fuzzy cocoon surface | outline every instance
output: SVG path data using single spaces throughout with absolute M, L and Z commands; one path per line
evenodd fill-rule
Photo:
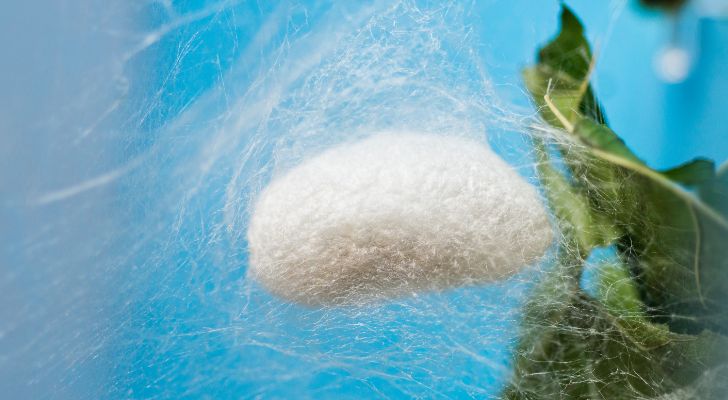
M 536 190 L 489 148 L 479 142 L 463 138 L 422 134 L 395 134 L 387 133 L 332 148 L 306 161 L 274 180 L 262 193 L 255 207 L 249 227 L 250 273 L 270 291 L 286 299 L 309 305 L 357 304 L 363 301 L 492 281 L 507 277 L 541 258 L 553 239 L 552 230 Z

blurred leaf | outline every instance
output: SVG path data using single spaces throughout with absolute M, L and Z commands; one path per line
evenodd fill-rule
M 592 188 L 589 192 L 595 208 L 608 215 L 624 233 L 618 244 L 622 253 L 631 263 L 640 286 L 643 300 L 651 309 L 651 314 L 656 321 L 667 323 L 678 332 L 697 333 L 705 329 L 728 333 L 728 315 L 724 302 L 724 294 L 728 292 L 728 247 L 723 244 L 728 236 L 728 222 L 717 206 L 688 191 L 666 174 L 653 170 L 640 162 L 618 153 L 591 148 L 599 161 L 582 165 L 578 175 Z M 697 162 L 672 171 L 683 181 L 702 182 L 701 188 L 716 197 L 722 190 L 717 178 L 706 180 L 703 162 Z
M 708 160 L 698 159 L 662 173 L 652 169 L 639 159 L 614 132 L 603 123 L 603 114 L 588 84 L 591 52 L 579 21 L 565 6 L 561 14 L 562 31 L 539 52 L 539 64 L 524 71 L 525 82 L 546 121 L 556 127 L 565 127 L 583 147 L 568 143 L 558 143 L 572 179 L 570 191 L 586 198 L 588 211 L 579 211 L 580 218 L 571 218 L 582 244 L 593 244 L 599 242 L 593 235 L 600 227 L 584 227 L 591 221 L 610 221 L 613 228 L 609 235 L 616 239 L 622 253 L 631 263 L 643 301 L 652 309 L 651 315 L 656 321 L 669 323 L 673 329 L 683 332 L 698 332 L 705 328 L 728 332 L 728 319 L 719 292 L 728 290 L 712 280 L 724 277 L 728 267 L 721 257 L 726 253 L 713 242 L 728 237 L 728 221 L 716 208 L 715 202 L 705 201 L 680 185 L 705 186 L 703 196 L 720 197 L 720 187 L 712 179 L 713 164 Z M 560 193 L 568 192 L 561 184 Z M 555 206 L 564 209 L 572 205 Z
M 537 164 L 540 180 L 545 189 L 545 193 L 551 209 L 554 213 L 561 229 L 566 235 L 576 239 L 575 251 L 585 257 L 594 247 L 606 246 L 613 242 L 619 236 L 612 222 L 604 218 L 602 214 L 594 213 L 591 208 L 587 196 L 578 188 L 573 186 L 562 174 L 552 167 L 546 148 L 541 144 L 536 144 L 539 160 Z
M 728 285 L 728 168 L 714 175 L 712 161 L 699 159 L 660 173 L 641 161 L 606 124 L 604 115 L 588 82 L 594 63 L 580 22 L 567 7 L 562 8 L 560 33 L 538 53 L 538 64 L 523 71 L 524 81 L 546 122 L 569 133 L 569 139 L 554 143 L 568 168 L 566 175 L 553 167 L 546 144 L 536 139 L 540 178 L 565 237 L 558 264 L 540 282 L 524 309 L 522 334 L 516 354 L 515 373 L 503 396 L 510 399 L 601 399 L 662 398 L 696 389 L 696 381 L 712 387 L 700 387 L 701 393 L 723 393 L 719 380 L 706 378 L 709 371 L 719 371 L 728 354 L 728 339 L 720 334 L 728 331 L 728 317 L 724 300 Z M 613 264 L 601 268 L 598 297 L 592 299 L 578 287 L 583 261 L 594 246 L 616 245 L 621 257 Z
M 555 38 L 538 52 L 538 63 L 533 67 L 524 69 L 523 76 L 527 87 L 540 107 L 540 111 L 545 120 L 556 126 L 560 126 L 554 115 L 545 105 L 544 96 L 548 93 L 557 107 L 570 121 L 574 122 L 582 115 L 601 123 L 606 121 L 601 107 L 598 103 L 588 82 L 588 78 L 593 66 L 591 49 L 583 33 L 583 28 L 579 20 L 568 7 L 563 5 L 561 15 L 561 30 Z
M 640 0 L 640 3 L 644 6 L 650 8 L 657 8 L 668 11 L 674 12 L 680 9 L 686 2 L 686 0 Z
M 632 281 L 631 277 L 623 266 L 613 263 L 608 263 L 600 267 L 598 282 L 599 301 L 607 307 L 609 311 L 618 315 L 624 315 L 628 317 L 639 316 L 643 313 L 643 304 L 639 296 L 639 292 Z
M 603 300 L 598 301 L 589 297 L 569 283 L 568 274 L 557 266 L 542 281 L 525 308 L 523 333 L 516 354 L 514 376 L 502 396 L 507 399 L 632 399 L 656 398 L 663 394 L 683 390 L 701 377 L 706 369 L 718 366 L 725 360 L 728 338 L 706 332 L 700 335 L 684 335 L 672 333 L 663 325 L 651 324 L 641 312 L 633 281 L 623 267 L 614 265 L 606 268 L 600 282 Z M 719 388 L 720 379 L 709 383 Z
M 588 42 L 584 36 L 584 31 L 581 23 L 569 7 L 563 5 L 560 18 L 561 28 L 559 34 L 538 52 L 538 60 L 540 65 L 550 67 L 552 71 L 558 71 L 568 75 L 576 82 L 581 83 L 587 77 L 591 60 L 591 51 Z
M 606 126 L 584 119 L 575 124 L 574 132 L 589 148 L 589 155 L 571 164 L 573 173 L 585 186 L 594 210 L 607 216 L 622 232 L 618 245 L 622 253 L 632 263 L 643 300 L 652 310 L 651 314 L 656 321 L 667 323 L 676 331 L 698 333 L 705 328 L 728 333 L 728 317 L 722 294 L 728 292 L 728 247 L 722 245 L 728 235 L 728 221 L 718 208 L 719 200 L 707 201 L 686 190 L 680 184 L 688 184 L 700 187 L 704 196 L 709 193 L 717 199 L 722 189 L 718 179 L 714 177 L 712 163 L 704 160 L 697 160 L 663 173 L 654 170 L 642 163 Z
M 566 118 L 570 121 L 575 121 L 579 116 L 578 112 L 580 105 L 582 96 L 577 84 L 569 84 L 569 81 L 561 81 L 555 91 L 549 84 L 553 74 L 544 71 L 544 68 L 538 66 L 524 69 L 523 74 L 523 78 L 527 88 L 532 95 L 534 100 L 539 107 L 539 112 L 545 121 L 554 126 L 560 126 L 560 122 L 553 112 L 548 108 L 544 100 L 545 95 L 550 94 L 554 103 Z
M 719 400 L 728 399 L 728 379 L 725 378 L 728 376 L 728 363 L 712 368 L 707 369 L 697 380 L 691 384 L 659 397 L 657 400 L 682 400 L 686 399 L 715 400 Z
M 581 118 L 574 126 L 574 133 L 583 143 L 592 148 L 601 150 L 609 153 L 615 156 L 631 161 L 637 164 L 645 165 L 626 145 L 622 139 L 613 132 L 610 128 L 605 125 L 598 123 L 591 119 L 587 118 Z
M 671 169 L 662 172 L 663 174 L 673 181 L 678 182 L 687 186 L 699 186 L 708 181 L 712 180 L 715 176 L 715 163 L 711 160 L 703 158 L 698 158 Z
M 700 196 L 705 202 L 713 207 L 722 215 L 728 217 L 728 162 L 717 172 L 713 178 L 702 183 L 699 189 Z

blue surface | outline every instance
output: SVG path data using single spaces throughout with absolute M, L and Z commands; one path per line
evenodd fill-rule
M 598 95 L 605 105 L 611 126 L 651 165 L 660 168 L 673 166 L 698 156 L 705 156 L 720 162 L 728 158 L 728 135 L 723 127 L 728 126 L 728 113 L 723 112 L 728 90 L 728 75 L 722 73 L 722 67 L 728 63 L 728 47 L 723 44 L 728 32 L 728 21 L 714 18 L 701 19 L 699 23 L 699 47 L 696 64 L 685 83 L 667 84 L 655 75 L 654 59 L 658 51 L 668 43 L 670 21 L 658 14 L 645 12 L 630 2 L 613 22 L 609 16 L 615 5 L 573 0 L 567 2 L 583 20 L 593 44 L 597 44 L 599 59 L 594 80 Z M 260 26 L 275 10 L 274 2 L 259 3 L 247 2 L 186 25 L 167 36 L 137 60 L 143 72 L 133 83 L 138 86 L 133 94 L 150 114 L 140 121 L 150 131 L 163 125 L 216 83 L 221 71 L 226 71 L 245 48 Z M 475 4 L 472 18 L 480 28 L 484 58 L 494 81 L 501 85 L 520 85 L 520 69 L 534 58 L 535 49 L 555 32 L 559 2 L 509 2 L 492 0 Z M 293 18 L 310 18 L 313 22 L 327 9 L 316 2 L 299 6 L 306 10 L 306 16 L 292 14 Z M 194 13 L 210 1 L 190 0 L 174 5 L 179 14 Z M 162 15 L 150 21 L 150 28 L 166 22 L 159 2 L 150 4 L 150 15 Z M 513 97 L 513 91 L 509 88 L 503 95 Z M 181 56 L 178 50 L 187 47 Z

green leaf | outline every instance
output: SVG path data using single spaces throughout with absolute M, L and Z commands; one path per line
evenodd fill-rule
M 699 159 L 662 173 L 649 167 L 605 124 L 604 114 L 588 82 L 594 63 L 582 25 L 567 7 L 562 8 L 560 33 L 538 53 L 538 64 L 523 71 L 524 81 L 545 121 L 570 133 L 570 139 L 555 143 L 568 169 L 566 175 L 554 167 L 546 143 L 536 141 L 540 177 L 550 203 L 566 237 L 557 264 L 540 282 L 524 309 L 522 333 L 516 355 L 514 376 L 502 396 L 511 399 L 538 399 L 667 398 L 674 394 L 700 389 L 703 393 L 717 393 L 726 387 L 707 377 L 710 371 L 722 371 L 720 364 L 728 358 L 728 339 L 719 333 L 728 333 L 728 315 L 723 301 L 728 290 L 728 191 L 728 166 L 713 174 L 713 163 Z M 578 284 L 584 260 L 593 247 L 616 243 L 620 255 L 614 264 L 602 267 L 596 299 L 584 294 Z
M 538 62 L 536 66 L 524 70 L 523 77 L 527 87 L 540 107 L 540 111 L 545 120 L 557 127 L 561 126 L 549 108 L 545 107 L 544 96 L 549 94 L 558 110 L 572 122 L 583 116 L 591 118 L 600 123 L 605 123 L 604 113 L 587 81 L 593 67 L 592 53 L 588 42 L 584 36 L 583 25 L 568 7 L 563 5 L 561 15 L 561 28 L 558 35 L 538 52 Z
M 670 332 L 666 326 L 649 323 L 642 312 L 634 283 L 623 266 L 615 264 L 605 268 L 600 282 L 601 301 L 591 298 L 574 286 L 567 269 L 556 265 L 534 291 L 534 295 L 526 305 L 521 340 L 517 349 L 513 378 L 502 394 L 505 399 L 620 399 L 655 398 L 664 394 L 690 389 L 696 381 L 711 386 L 701 389 L 708 393 L 722 388 L 721 380 L 703 380 L 704 370 L 720 366 L 725 361 L 728 338 L 706 332 L 699 335 L 683 335 Z
M 700 197 L 708 204 L 718 211 L 723 216 L 728 217 L 728 162 L 723 165 L 713 177 L 712 179 L 702 182 L 699 189 Z
M 698 160 L 662 173 L 649 167 L 633 153 L 617 135 L 603 123 L 598 102 L 587 94 L 589 71 L 589 48 L 581 26 L 569 10 L 562 10 L 562 32 L 539 52 L 539 64 L 523 72 L 527 87 L 541 107 L 540 113 L 551 125 L 564 127 L 585 147 L 581 148 L 569 143 L 560 144 L 560 150 L 573 179 L 571 191 L 586 197 L 588 210 L 578 213 L 594 221 L 606 220 L 611 222 L 622 254 L 633 266 L 642 298 L 653 310 L 652 315 L 656 321 L 669 323 L 673 329 L 683 332 L 698 332 L 705 328 L 728 332 L 728 315 L 720 304 L 719 292 L 724 289 L 712 280 L 722 277 L 728 268 L 720 258 L 725 254 L 714 242 L 728 236 L 728 219 L 716 209 L 716 205 L 704 200 L 687 190 L 684 185 L 707 185 L 714 189 L 702 189 L 716 198 L 721 189 L 709 178 L 713 165 L 705 160 Z M 597 242 L 580 231 L 591 233 L 592 229 L 580 227 L 574 233 L 582 244 L 592 244 Z
M 697 158 L 693 160 L 663 172 L 664 175 L 673 181 L 678 182 L 684 185 L 697 187 L 715 178 L 715 163 L 711 160 L 703 158 Z
M 728 291 L 728 246 L 724 245 L 728 232 L 728 224 L 724 211 L 718 207 L 726 187 L 718 177 L 707 181 L 698 176 L 689 179 L 702 182 L 700 193 L 712 199 L 708 201 L 683 188 L 678 181 L 671 180 L 670 176 L 654 170 L 619 150 L 618 145 L 608 151 L 594 146 L 589 150 L 595 157 L 594 162 L 584 161 L 580 164 L 575 163 L 575 173 L 589 189 L 590 199 L 595 209 L 609 217 L 624 232 L 618 244 L 622 254 L 630 261 L 639 282 L 643 300 L 652 310 L 652 316 L 657 321 L 670 324 L 672 330 L 696 333 L 706 329 L 728 332 L 728 312 L 724 304 L 724 296 Z M 699 169 L 692 166 L 682 169 L 694 171 Z M 687 180 L 684 173 L 681 179 Z
M 538 53 L 538 64 L 524 70 L 524 81 L 545 121 L 570 133 L 570 141 L 555 142 L 569 171 L 566 175 L 553 167 L 547 144 L 536 140 L 539 173 L 550 204 L 566 236 L 557 265 L 541 281 L 524 308 L 522 333 L 516 354 L 513 379 L 502 395 L 510 399 L 543 399 L 662 398 L 699 389 L 703 393 L 719 393 L 726 387 L 706 377 L 709 371 L 723 371 L 728 354 L 728 339 L 720 334 L 728 331 L 728 315 L 723 301 L 728 290 L 728 192 L 728 166 L 714 175 L 711 161 L 699 159 L 664 172 L 655 171 L 638 158 L 605 123 L 604 116 L 588 82 L 594 64 L 582 25 L 566 6 L 561 13 L 561 32 Z M 584 260 L 593 247 L 616 243 L 619 253 L 617 261 L 600 269 L 598 296 L 591 298 L 578 287 Z
M 601 150 L 609 153 L 615 156 L 631 161 L 638 164 L 644 165 L 643 161 L 638 158 L 626 145 L 622 139 L 607 126 L 596 122 L 588 118 L 581 118 L 574 126 L 574 133 L 583 143 L 592 148 Z
M 540 65 L 524 69 L 523 74 L 523 78 L 527 88 L 532 95 L 539 108 L 539 112 L 544 119 L 552 126 L 561 127 L 560 121 L 547 105 L 545 102 L 544 97 L 548 94 L 557 108 L 569 121 L 573 122 L 581 118 L 580 110 L 582 101 L 584 94 L 581 89 L 578 81 L 574 81 L 571 77 L 563 75 L 556 80 L 554 72 Z
M 582 24 L 568 6 L 563 6 L 561 14 L 561 28 L 559 34 L 550 43 L 539 50 L 538 55 L 539 64 L 550 67 L 551 71 L 559 71 L 567 75 L 576 82 L 582 82 L 587 77 L 591 60 L 591 51 L 588 42 L 584 36 L 584 32 Z
M 545 146 L 540 142 L 536 142 L 537 153 L 539 158 L 537 165 L 540 180 L 545 189 L 545 193 L 551 209 L 554 213 L 561 229 L 568 237 L 575 238 L 576 243 L 574 251 L 586 257 L 593 248 L 606 246 L 614 242 L 620 235 L 611 221 L 607 220 L 603 215 L 592 211 L 587 195 L 569 182 L 565 176 L 553 168 Z
M 607 308 L 611 312 L 618 315 L 624 315 L 630 317 L 641 316 L 644 311 L 644 306 L 639 296 L 639 293 L 625 267 L 615 263 L 608 263 L 599 267 L 598 283 L 599 301 L 603 303 Z

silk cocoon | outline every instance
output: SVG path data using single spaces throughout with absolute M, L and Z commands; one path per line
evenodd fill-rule
M 248 233 L 251 275 L 273 293 L 288 300 L 308 305 L 354 304 L 375 299 L 484 283 L 505 278 L 540 259 L 553 240 L 552 229 L 536 190 L 487 146 L 475 140 L 451 136 L 405 133 L 384 133 L 353 143 L 342 144 L 311 158 L 278 177 L 262 192 L 254 208 Z

